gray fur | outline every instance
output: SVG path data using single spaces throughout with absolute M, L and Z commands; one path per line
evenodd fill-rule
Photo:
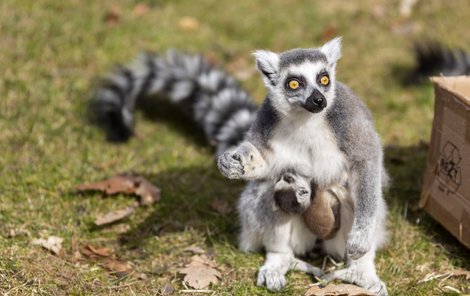
M 335 80 L 335 64 L 340 55 L 340 39 L 336 39 L 319 48 L 304 50 L 298 49 L 279 54 L 277 58 L 274 53 L 258 55 L 258 65 L 270 65 L 269 77 L 265 81 L 269 92 L 267 101 L 259 111 L 258 116 L 248 134 L 246 141 L 236 148 L 226 152 L 219 157 L 218 165 L 222 173 L 229 178 L 266 181 L 264 180 L 277 180 L 282 173 L 289 169 L 301 175 L 308 176 L 323 190 L 337 186 L 344 186 L 348 191 L 348 198 L 354 205 L 354 217 L 349 224 L 344 243 L 345 258 L 350 262 L 365 260 L 367 266 L 373 265 L 374 250 L 382 243 L 385 232 L 382 226 L 385 218 L 385 209 L 382 193 L 382 187 L 385 182 L 386 174 L 384 169 L 382 147 L 369 110 L 347 87 Z M 307 82 L 292 95 L 286 84 L 293 73 L 306 77 Z M 310 100 L 315 93 L 319 93 L 326 101 L 326 107 L 313 110 L 306 108 L 306 101 Z M 328 88 L 318 82 L 318 75 L 327 71 L 330 81 Z M 378 280 L 374 270 L 370 277 L 371 282 Z M 254 161 L 252 155 L 262 155 L 263 159 Z M 276 118 L 276 120 L 262 120 L 265 118 Z M 266 76 L 264 68 L 259 71 Z M 270 77 L 276 77 L 275 84 Z M 384 296 L 387 291 L 380 291 Z
M 322 62 L 326 63 L 327 59 L 326 55 L 317 49 L 309 49 L 300 48 L 296 49 L 293 49 L 282 53 L 280 57 L 280 61 L 279 66 L 280 68 L 284 68 L 290 65 L 301 64 L 305 62 L 311 62 L 313 63 L 318 62 Z

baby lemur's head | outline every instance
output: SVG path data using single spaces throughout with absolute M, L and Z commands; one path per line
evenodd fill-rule
M 341 37 L 338 37 L 318 48 L 300 49 L 295 49 L 280 53 L 276 53 L 268 51 L 260 50 L 254 53 L 258 69 L 261 73 L 264 81 L 270 93 L 271 100 L 274 107 L 283 114 L 300 111 L 307 111 L 313 113 L 319 113 L 332 104 L 335 96 L 335 71 L 336 63 L 341 55 Z

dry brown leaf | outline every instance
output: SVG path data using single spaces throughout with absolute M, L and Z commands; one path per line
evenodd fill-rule
M 186 17 L 183 17 L 179 20 L 178 25 L 179 28 L 184 31 L 194 31 L 198 29 L 200 25 L 198 20 L 193 17 L 188 16 L 184 16 Z
M 340 284 L 338 285 L 330 284 L 322 289 L 320 286 L 314 286 L 309 289 L 305 294 L 305 296 L 375 296 L 376 294 L 370 292 L 364 289 L 354 285 L 346 284 Z
M 122 209 L 109 212 L 109 213 L 97 215 L 97 216 L 94 223 L 98 226 L 100 226 L 116 222 L 117 221 L 121 220 L 129 216 L 135 211 L 135 207 L 132 206 L 125 209 Z
M 191 258 L 191 262 L 182 269 L 178 271 L 182 274 L 185 274 L 184 281 L 191 287 L 197 289 L 202 289 L 208 287 L 211 283 L 216 284 L 221 277 L 220 272 L 215 268 L 216 264 L 212 261 L 205 255 L 195 255 Z
M 190 252 L 196 254 L 203 254 L 207 252 L 203 249 L 197 246 L 193 245 L 191 246 L 190 246 L 184 249 L 185 252 Z
M 135 16 L 139 17 L 144 15 L 149 11 L 149 7 L 144 3 L 138 3 L 133 9 L 132 14 Z
M 77 191 L 81 192 L 94 191 L 98 191 L 103 192 L 108 195 L 114 195 L 119 193 L 128 194 L 134 194 L 140 197 L 139 203 L 142 205 L 149 205 L 159 200 L 160 198 L 160 189 L 142 177 L 129 175 L 117 175 L 102 181 L 82 184 L 76 187 Z
M 115 25 L 119 22 L 121 18 L 121 14 L 120 9 L 114 6 L 113 6 L 106 12 L 103 18 L 103 20 L 107 25 L 111 26 Z
M 107 257 L 111 256 L 113 252 L 111 249 L 104 247 L 95 247 L 91 245 L 88 244 L 83 248 L 81 253 L 86 256 L 89 257 Z
M 452 277 L 457 277 L 464 276 L 466 280 L 470 280 L 470 271 L 468 270 L 460 269 L 456 269 L 452 271 Z
M 332 24 L 329 25 L 328 25 L 324 28 L 322 34 L 321 32 L 321 37 L 322 41 L 327 41 L 332 39 L 339 34 L 337 33 L 338 29 L 336 25 Z
M 218 199 L 214 199 L 210 204 L 212 208 L 213 209 L 219 213 L 225 215 L 226 215 L 232 212 L 233 210 L 231 206 L 227 200 Z
M 49 236 L 47 240 L 43 239 L 34 239 L 32 242 L 33 245 L 38 245 L 52 252 L 56 255 L 64 255 L 64 250 L 63 252 L 62 246 L 63 238 L 62 238 L 55 236 Z
M 103 265 L 105 268 L 119 276 L 123 276 L 131 272 L 132 268 L 127 261 L 124 261 L 110 258 L 104 261 L 103 260 Z

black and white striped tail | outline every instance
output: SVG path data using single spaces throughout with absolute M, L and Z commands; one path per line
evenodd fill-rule
M 144 96 L 161 95 L 174 103 L 181 105 L 203 130 L 209 142 L 217 146 L 217 155 L 241 141 L 254 119 L 256 108 L 250 96 L 243 90 L 239 86 L 235 80 L 222 70 L 216 68 L 208 61 L 201 56 L 181 54 L 173 50 L 169 50 L 165 59 L 151 53 L 142 53 L 133 65 L 119 67 L 105 78 L 97 90 L 92 100 L 91 109 L 94 119 L 105 129 L 109 140 L 114 141 L 124 141 L 132 136 L 134 123 L 133 114 L 137 101 Z
M 414 47 L 414 52 L 416 63 L 415 67 L 406 80 L 407 83 L 417 83 L 426 79 L 431 76 L 440 75 L 449 76 L 466 75 L 470 75 L 470 54 L 460 49 L 452 49 L 438 42 L 428 42 L 426 43 L 416 43 Z

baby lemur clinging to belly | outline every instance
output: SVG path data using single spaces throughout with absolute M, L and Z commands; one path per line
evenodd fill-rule
M 274 190 L 274 202 L 282 211 L 288 214 L 301 215 L 308 229 L 320 239 L 329 239 L 333 237 L 339 229 L 341 220 L 340 211 L 340 200 L 334 192 L 330 190 L 319 190 L 317 185 L 306 178 L 292 174 L 286 173 L 282 177 L 275 185 Z

